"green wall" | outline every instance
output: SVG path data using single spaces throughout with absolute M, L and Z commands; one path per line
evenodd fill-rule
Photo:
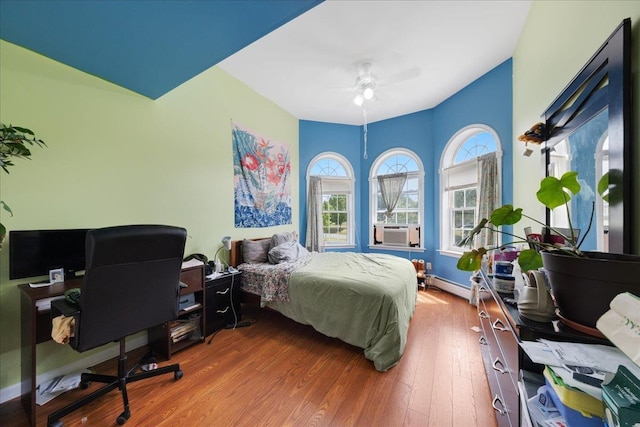
M 0 41 L 0 121 L 30 128 L 47 143 L 48 148 L 32 150 L 32 160 L 16 160 L 10 174 L 0 174 L 0 194 L 13 210 L 13 218 L 2 211 L 1 221 L 9 229 L 86 228 L 136 223 L 158 223 L 183 226 L 189 231 L 186 253 L 200 252 L 212 257 L 225 234 L 234 238 L 266 236 L 278 231 L 298 229 L 298 120 L 215 66 L 154 101 L 4 41 Z M 235 229 L 233 213 L 233 177 L 231 135 L 231 120 L 273 140 L 290 145 L 292 165 L 293 224 L 269 229 Z M 0 389 L 19 383 L 20 361 L 19 282 L 8 280 L 8 250 L 6 245 L 0 253 Z M 50 342 L 38 345 L 38 374 L 57 368 L 82 356 L 67 348 Z
M 513 170 L 521 173 L 514 173 L 514 206 L 521 207 L 529 214 L 537 212 L 540 219 L 544 219 L 544 210 L 534 197 L 544 173 L 543 161 L 537 148 L 531 157 L 520 156 L 525 146 L 516 138 L 541 119 L 541 115 L 544 111 L 624 19 L 631 18 L 632 26 L 633 107 L 635 164 L 640 164 L 640 150 L 635 148 L 640 142 L 640 124 L 637 120 L 640 110 L 640 75 L 638 71 L 640 55 L 640 1 L 546 1 L 534 0 L 513 57 L 514 110 L 513 115 L 513 143 L 519 145 L 513 153 Z M 640 253 L 640 218 L 636 214 L 635 235 L 635 253 Z M 634 173 L 634 201 L 640 194 L 640 174 Z

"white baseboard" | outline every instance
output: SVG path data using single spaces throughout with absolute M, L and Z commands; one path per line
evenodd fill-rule
M 433 276 L 431 280 L 432 280 L 432 285 L 440 289 L 465 299 L 469 300 L 471 292 L 470 288 L 464 286 L 446 279 L 441 278 L 437 276 Z
M 92 355 L 74 362 L 41 374 L 37 376 L 36 381 L 37 385 L 47 382 L 58 376 L 81 370 L 98 364 L 115 357 L 119 356 L 119 344 L 106 346 L 103 350 Z M 10 386 L 0 389 L 0 404 L 10 401 L 20 396 L 21 392 L 21 386 L 19 382 Z M 148 341 L 146 334 L 126 341 L 126 347 L 128 351 L 147 345 Z

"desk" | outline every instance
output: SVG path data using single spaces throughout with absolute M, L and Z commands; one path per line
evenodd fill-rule
M 36 303 L 40 300 L 63 295 L 66 290 L 73 288 L 80 287 L 82 283 L 82 278 L 72 279 L 46 287 L 36 288 L 31 288 L 28 283 L 17 285 L 21 291 L 21 400 L 31 426 L 36 426 L 36 344 L 51 340 L 51 322 L 50 311 L 37 311 Z
M 51 314 L 49 310 L 37 312 L 37 302 L 52 297 L 62 296 L 66 290 L 81 287 L 83 282 L 83 278 L 74 278 L 47 287 L 31 288 L 28 283 L 17 285 L 21 291 L 21 400 L 31 426 L 36 426 L 36 344 L 51 340 Z M 204 265 L 182 268 L 180 280 L 190 286 L 185 289 L 181 289 L 181 294 L 198 293 L 197 302 L 204 307 Z M 164 350 L 159 351 L 169 359 L 173 351 L 174 352 L 192 343 L 185 341 L 175 345 L 170 344 L 167 323 L 151 329 L 151 345 L 157 335 L 152 332 L 156 329 L 164 330 L 164 334 L 161 340 L 165 343 Z M 185 316 L 195 312 L 203 313 L 203 308 L 201 309 L 179 314 Z M 201 315 L 200 331 L 204 328 L 205 315 Z

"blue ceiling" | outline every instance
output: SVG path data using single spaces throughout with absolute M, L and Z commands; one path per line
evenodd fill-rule
M 157 98 L 282 25 L 322 2 L 322 0 L 231 0 L 161 1 L 135 0 L 119 1 L 95 0 L 91 1 L 65 0 L 0 0 L 0 38 L 121 86 L 153 99 Z

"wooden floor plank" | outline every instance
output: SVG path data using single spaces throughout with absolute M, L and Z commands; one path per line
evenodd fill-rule
M 247 307 L 243 316 L 257 321 L 251 327 L 223 331 L 207 338 L 207 343 L 195 345 L 175 354 L 170 362 L 160 361 L 160 366 L 179 362 L 185 376 L 176 382 L 171 374 L 130 384 L 128 388 L 131 410 L 130 426 L 152 425 L 161 426 L 195 425 L 236 426 L 439 426 L 470 426 L 493 427 L 496 423 L 476 334 L 470 327 L 478 325 L 476 310 L 465 300 L 445 292 L 429 290 L 419 292 L 418 304 L 411 324 L 404 354 L 398 365 L 383 373 L 375 370 L 372 363 L 364 358 L 363 350 L 320 334 L 308 326 L 298 324 L 275 312 Z M 65 426 L 113 426 L 122 409 L 120 393 L 112 392 L 63 419 Z M 94 383 L 87 391 L 75 390 L 66 393 L 37 409 L 38 426 L 44 426 L 49 413 L 97 388 Z M 2 426 L 15 427 L 27 425 L 18 399 L 0 405 L 0 418 Z M 116 364 L 111 361 L 95 367 L 97 372 L 112 373 Z M 136 360 L 146 349 L 132 351 L 129 360 Z

